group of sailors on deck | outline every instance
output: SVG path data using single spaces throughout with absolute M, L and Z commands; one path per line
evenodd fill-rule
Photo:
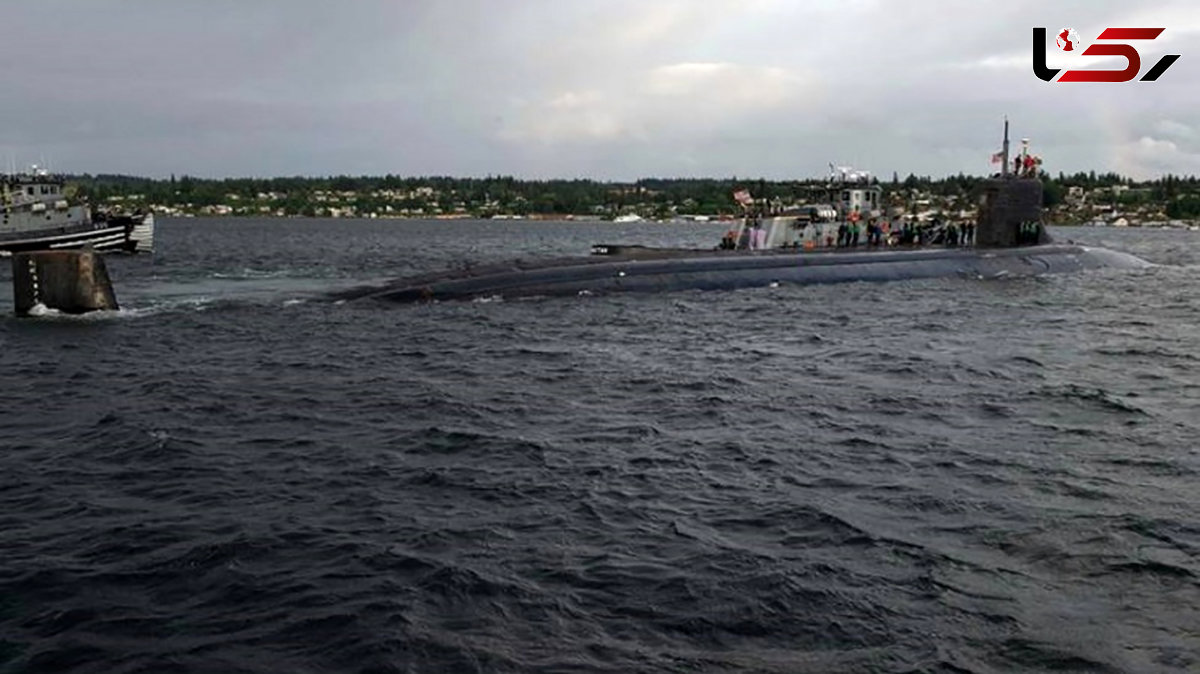
M 798 236 L 790 243 L 783 246 L 794 248 L 843 248 L 934 245 L 969 246 L 974 244 L 976 224 L 969 221 L 943 223 L 937 218 L 928 223 L 904 220 L 893 223 L 885 218 L 869 218 L 864 222 L 858 218 L 849 218 L 840 222 L 809 222 L 801 225 L 797 222 Z M 767 248 L 767 233 L 758 217 L 751 217 L 740 230 L 736 228 L 728 231 L 722 239 L 719 248 L 730 250 L 761 250 Z
M 855 221 L 838 223 L 836 241 L 828 234 L 822 235 L 822 228 L 830 228 L 831 224 L 810 223 L 805 226 L 805 239 L 819 241 L 823 239 L 826 247 L 859 247 L 861 234 L 865 233 L 865 245 L 871 247 L 900 245 L 905 246 L 932 244 L 939 244 L 951 246 L 966 246 L 974 243 L 975 224 L 969 221 L 957 222 L 951 221 L 944 224 L 936 218 L 930 223 L 911 222 L 906 220 L 893 223 L 885 219 L 871 220 L 862 225 Z M 806 230 L 811 227 L 817 227 L 815 235 L 810 239 Z

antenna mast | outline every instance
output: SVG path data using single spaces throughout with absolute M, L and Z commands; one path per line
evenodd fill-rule
M 1002 176 L 1007 176 L 1009 173 L 1009 136 L 1008 138 L 1009 124 L 1006 116 L 1004 122 L 1003 153 Z

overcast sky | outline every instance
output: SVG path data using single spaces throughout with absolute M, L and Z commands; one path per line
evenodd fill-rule
M 1096 169 L 1141 177 L 1200 173 L 1200 2 L 895 0 L 15 0 L 2 3 L 0 32 L 0 160 L 20 166 L 43 160 L 59 171 L 148 175 L 249 176 L 361 174 L 619 178 L 662 176 L 733 176 L 783 179 L 823 175 L 831 161 L 880 175 L 986 173 L 1007 113 L 1016 138 L 1028 136 L 1050 172 Z M 1122 60 L 1066 54 L 1055 47 L 1052 34 L 1071 26 L 1087 47 L 1105 26 L 1167 28 L 1158 40 L 1138 43 L 1144 73 L 1166 52 L 1182 56 L 1157 82 L 1113 84 L 1045 83 L 1031 73 L 1031 27 L 1048 27 L 1050 67 L 1117 67 Z

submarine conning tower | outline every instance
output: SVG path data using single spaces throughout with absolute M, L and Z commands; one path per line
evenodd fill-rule
M 1008 175 L 986 180 L 983 185 L 983 201 L 979 209 L 974 243 L 979 247 L 1012 247 L 1033 242 L 1022 240 L 1022 224 L 1042 222 L 1043 185 L 1039 179 L 1030 177 L 1025 178 Z M 1052 242 L 1044 227 L 1038 226 L 1036 243 L 1041 244 Z
M 1012 173 L 1009 168 L 1009 123 L 1005 118 L 1002 150 L 998 157 L 1001 161 L 1001 172 L 999 176 L 986 180 L 981 188 L 983 192 L 976 225 L 975 244 L 979 247 L 1012 247 L 1024 245 L 1051 243 L 1051 239 L 1042 223 L 1043 188 L 1041 180 L 1037 176 L 1040 159 L 1029 154 L 1028 139 L 1023 139 Z

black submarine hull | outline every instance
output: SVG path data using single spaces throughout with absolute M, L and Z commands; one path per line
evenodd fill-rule
M 1070 244 L 1051 244 L 997 249 L 953 248 L 835 252 L 787 252 L 677 251 L 679 255 L 645 258 L 618 252 L 607 256 L 529 264 L 522 269 L 492 270 L 465 276 L 461 273 L 356 292 L 357 296 L 397 302 L 413 302 L 483 298 L 604 294 L 620 292 L 664 292 L 695 289 L 720 290 L 770 286 L 774 284 L 812 284 L 854 282 L 876 282 L 945 277 L 992 279 L 1035 276 L 1106 268 L 1137 269 L 1152 266 L 1149 262 L 1123 252 Z

